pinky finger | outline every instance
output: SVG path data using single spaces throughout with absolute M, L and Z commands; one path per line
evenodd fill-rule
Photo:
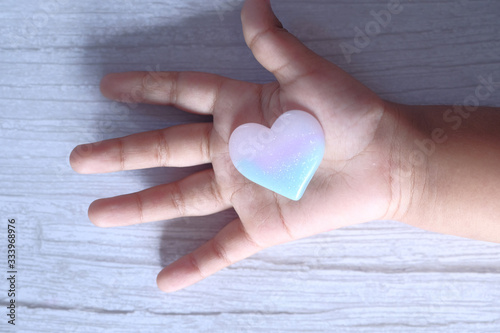
M 264 248 L 256 243 L 247 232 L 240 219 L 236 219 L 231 222 L 222 229 L 216 236 L 200 247 L 191 253 L 182 257 L 162 270 L 157 277 L 157 283 L 159 288 L 165 292 L 173 292 L 179 290 L 196 283 L 224 268 L 234 263 L 250 256 Z

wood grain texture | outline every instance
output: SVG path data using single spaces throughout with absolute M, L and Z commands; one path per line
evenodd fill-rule
M 133 70 L 200 70 L 256 82 L 268 82 L 273 78 L 255 61 L 243 41 L 239 14 L 241 0 L 96 1 L 72 2 L 65 0 L 3 0 L 0 4 L 0 153 L 0 218 L 3 231 L 8 217 L 18 219 L 19 268 L 17 332 L 448 332 L 500 332 L 500 249 L 498 245 L 427 232 L 389 221 L 373 222 L 311 237 L 263 251 L 186 290 L 166 295 L 156 289 L 155 275 L 165 265 L 205 242 L 235 215 L 230 211 L 200 218 L 181 219 L 113 229 L 95 228 L 85 216 L 91 200 L 139 190 L 183 177 L 200 168 L 158 169 L 89 176 L 76 175 L 69 166 L 68 156 L 74 145 L 189 122 L 208 120 L 173 109 L 154 106 L 129 107 L 106 100 L 100 95 L 98 85 L 101 77 L 107 72 Z M 353 42 L 356 27 L 363 29 L 373 18 L 370 12 L 386 9 L 388 1 L 376 0 L 333 1 L 315 0 L 274 1 L 274 6 L 284 25 L 315 51 L 333 61 L 387 99 L 410 104 L 460 104 L 476 90 L 479 75 L 500 81 L 500 3 L 496 1 L 401 1 L 403 9 L 348 63 L 339 44 Z M 481 104 L 500 107 L 500 88 Z M 6 309 L 6 283 L 0 283 L 0 307 Z M 0 310 L 0 332 L 13 331 L 6 325 L 4 310 Z M 1 246 L 5 249 L 5 232 L 0 232 Z M 0 271 L 4 271 L 4 259 L 0 258 Z

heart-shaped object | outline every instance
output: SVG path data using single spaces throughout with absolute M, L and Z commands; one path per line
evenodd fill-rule
M 292 200 L 299 200 L 302 196 L 323 158 L 325 147 L 325 139 L 323 130 L 317 119 L 307 112 L 296 110 L 292 110 L 281 115 L 270 128 L 254 123 L 243 124 L 234 130 L 229 141 L 229 151 L 231 159 L 236 169 L 249 180 Z

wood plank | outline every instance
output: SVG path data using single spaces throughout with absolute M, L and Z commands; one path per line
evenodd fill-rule
M 133 70 L 200 70 L 256 82 L 268 82 L 274 78 L 255 61 L 243 40 L 239 14 L 241 0 L 183 0 L 110 2 L 91 0 L 83 2 L 60 1 L 6 0 L 0 3 L 0 160 L 0 219 L 16 218 L 19 224 L 19 264 L 18 331 L 29 332 L 298 332 L 376 332 L 463 331 L 498 332 L 500 328 L 500 253 L 498 245 L 431 233 L 391 221 L 376 221 L 319 235 L 269 249 L 255 255 L 186 290 L 167 295 L 156 289 L 155 275 L 165 265 L 202 244 L 235 216 L 232 210 L 206 217 L 181 219 L 113 229 L 98 229 L 87 220 L 86 209 L 93 199 L 131 192 L 178 179 L 207 166 L 182 169 L 158 169 L 89 176 L 76 175 L 69 166 L 68 155 L 74 145 L 183 123 L 211 120 L 170 108 L 151 106 L 130 107 L 105 100 L 99 93 L 99 80 L 107 72 Z M 369 11 L 383 11 L 389 1 L 376 0 L 336 1 L 310 0 L 273 1 L 274 8 L 287 28 L 325 58 L 333 61 L 388 100 L 413 104 L 460 104 L 479 85 L 478 76 L 489 76 L 500 82 L 499 1 L 401 1 L 404 9 L 348 63 L 339 44 L 353 42 L 356 27 L 364 28 L 373 18 Z M 481 104 L 500 106 L 500 88 Z M 0 290 L 0 307 L 6 306 L 7 296 Z M 1 315 L 0 332 L 10 332 Z M 0 236 L 0 247 L 5 249 L 5 237 Z

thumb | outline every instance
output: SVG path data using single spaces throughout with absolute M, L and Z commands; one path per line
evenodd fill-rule
M 245 40 L 255 57 L 263 67 L 274 74 L 277 79 L 282 85 L 295 79 L 309 74 L 317 70 L 320 70 L 327 66 L 331 69 L 332 64 L 327 61 L 309 49 L 294 36 L 284 29 L 282 25 L 273 12 L 270 4 L 270 0 L 247 0 L 244 4 L 241 15 L 242 19 L 242 23 Z
M 368 105 L 376 102 L 378 106 L 381 101 L 373 92 L 354 78 L 337 66 L 318 55 L 308 48 L 294 36 L 284 29 L 272 10 L 269 0 L 246 0 L 241 13 L 244 36 L 247 44 L 260 64 L 273 73 L 281 86 L 294 86 L 294 96 L 306 100 L 322 100 L 333 101 L 338 109 L 347 109 L 365 111 Z

